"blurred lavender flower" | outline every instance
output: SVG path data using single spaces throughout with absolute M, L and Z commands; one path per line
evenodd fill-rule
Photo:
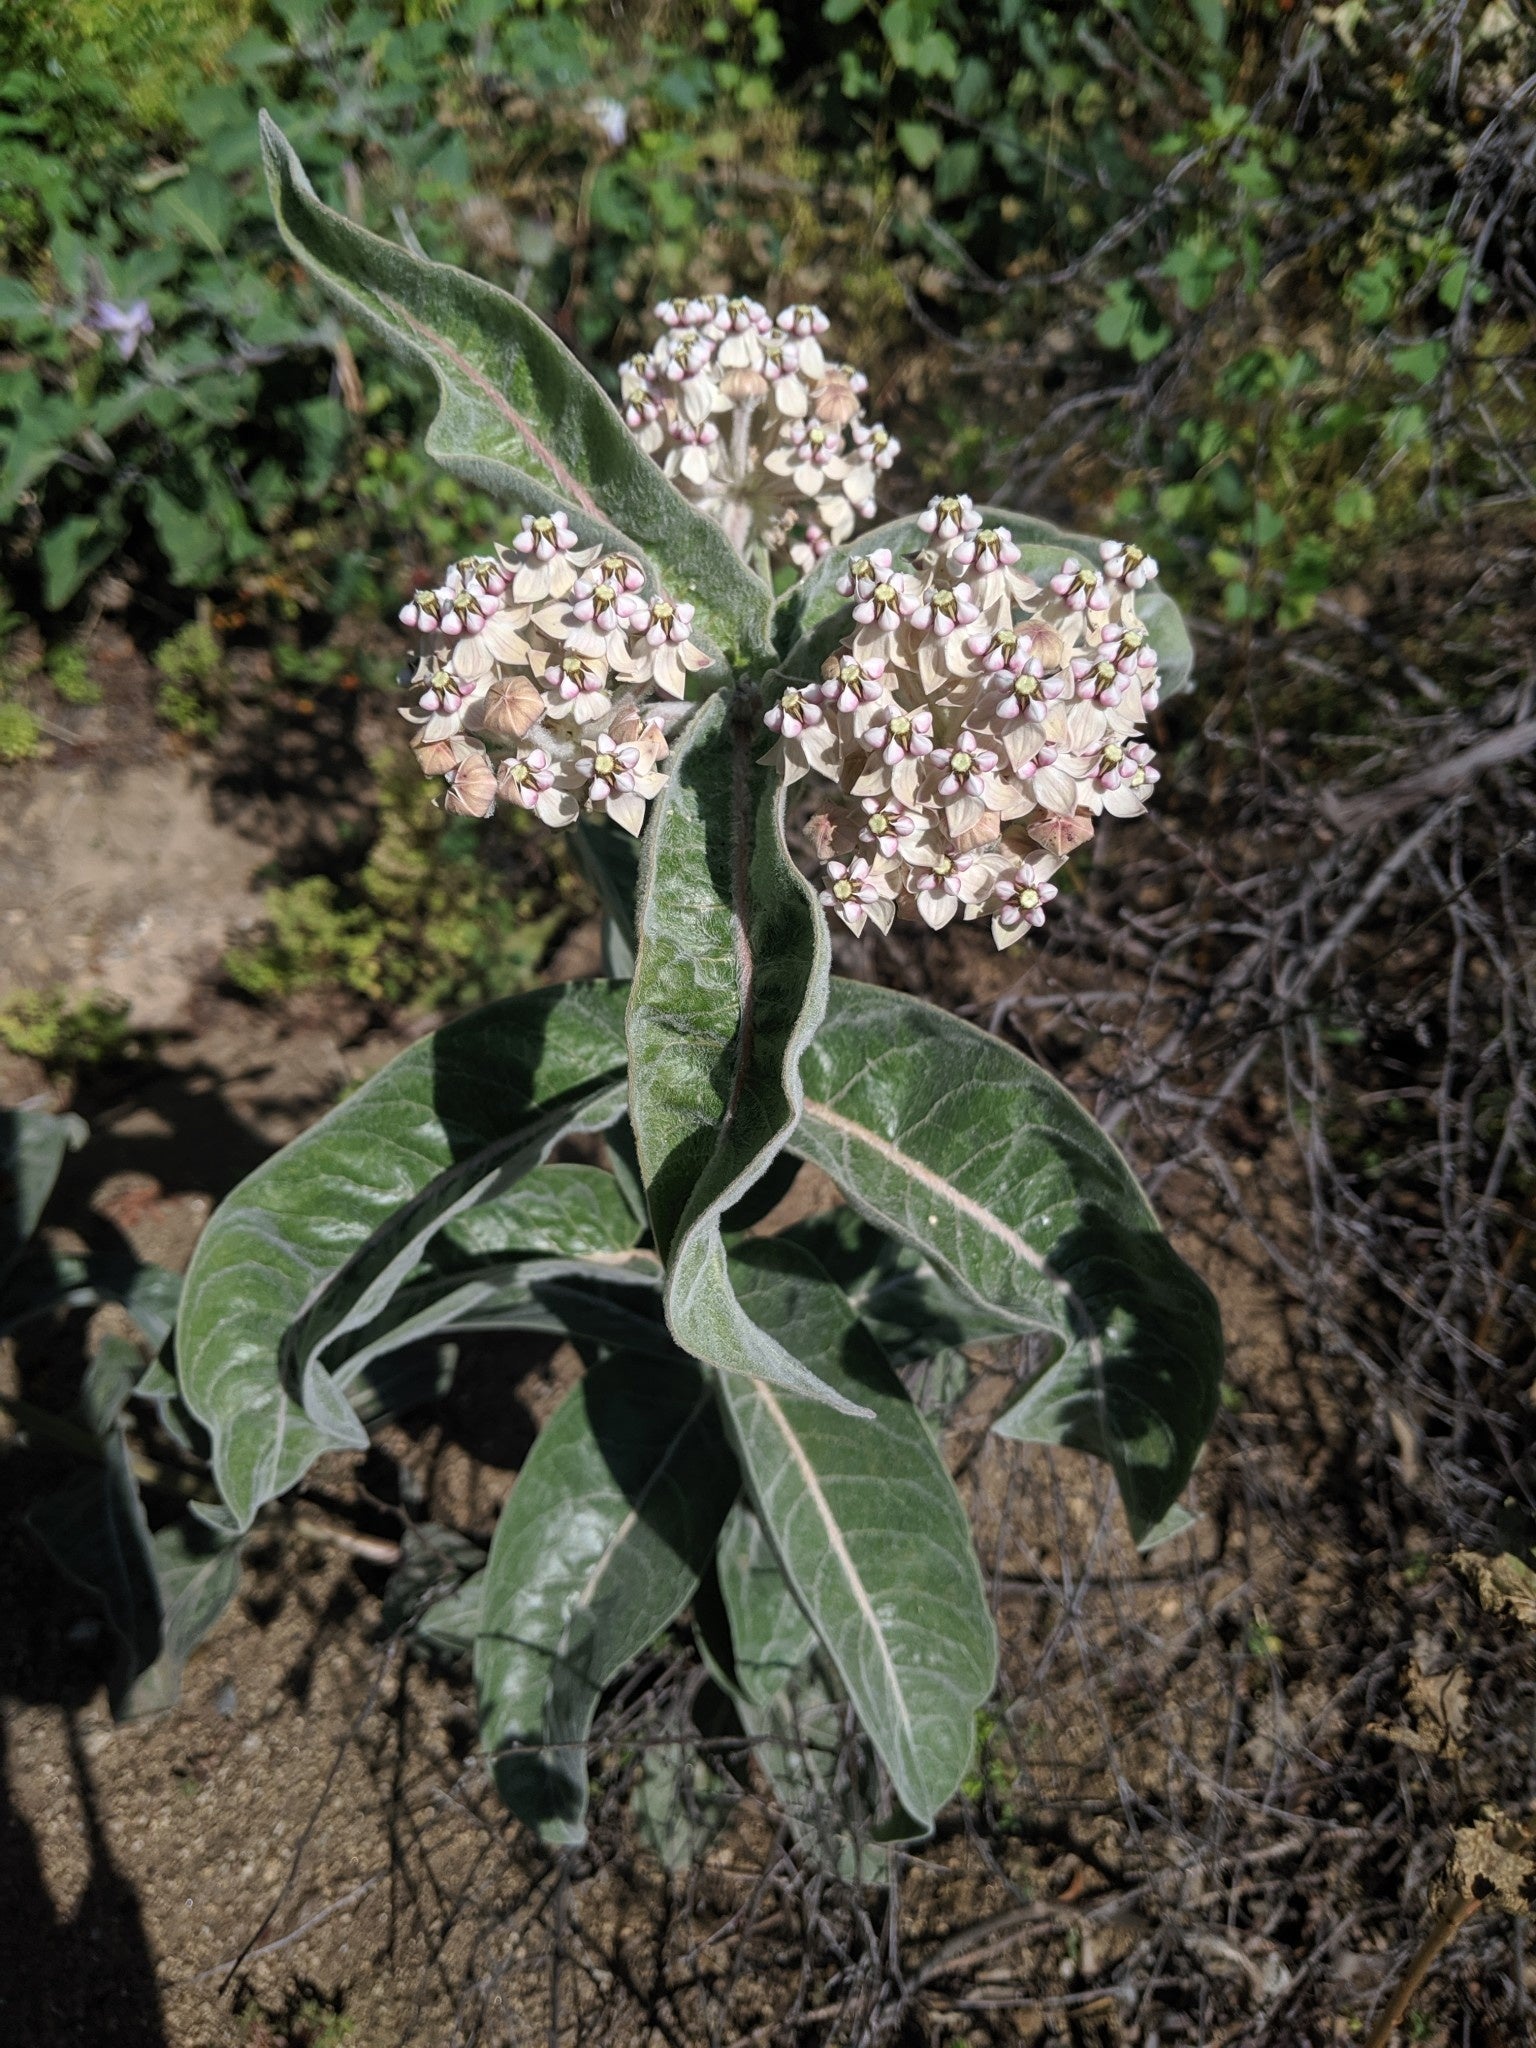
M 622 103 L 610 97 L 597 96 L 587 99 L 583 110 L 612 148 L 621 147 L 627 139 L 627 111 Z
M 105 299 L 93 300 L 87 323 L 103 335 L 112 335 L 121 358 L 125 362 L 131 360 L 143 340 L 153 331 L 154 323 L 145 300 L 140 298 L 124 309 Z

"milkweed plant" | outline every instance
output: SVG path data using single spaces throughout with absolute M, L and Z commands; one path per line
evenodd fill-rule
M 153 1392 L 203 1434 L 221 1502 L 202 1517 L 230 1545 L 325 1452 L 363 1447 L 425 1339 L 535 1330 L 569 1338 L 586 1369 L 530 1449 L 481 1566 L 416 1615 L 422 1637 L 472 1652 L 484 1748 L 507 1806 L 553 1844 L 584 1837 L 588 1738 L 603 1689 L 683 1612 L 745 1741 L 803 1827 L 826 1829 L 827 1801 L 872 1844 L 921 1838 L 960 1783 L 996 1672 L 996 1639 L 962 1504 L 914 1393 L 915 1367 L 975 1342 L 1038 1338 L 1000 1434 L 1107 1459 L 1138 1543 L 1166 1536 L 1216 1403 L 1223 1342 L 1212 1296 L 1170 1248 L 1125 1160 L 1066 1091 L 1018 1052 L 925 1002 L 830 975 L 830 928 L 984 920 L 999 947 L 1025 940 L 1047 918 L 1060 865 L 1106 822 L 1135 818 L 1156 785 L 1146 714 L 1189 681 L 1189 642 L 1145 552 L 941 493 L 913 516 L 874 521 L 897 448 L 817 308 L 711 295 L 661 305 L 654 344 L 620 368 L 618 406 L 523 304 L 486 283 L 374 236 L 319 202 L 284 136 L 262 123 L 276 218 L 295 257 L 357 318 L 433 371 L 441 396 L 427 451 L 507 507 L 505 525 L 401 608 L 411 746 L 449 810 L 491 822 L 501 806 L 570 832 L 603 900 L 606 976 L 498 1001 L 423 1038 L 233 1191 L 200 1240 Z M 761 1231 L 801 1161 L 831 1176 L 843 1207 Z M 832 1769 L 852 1707 L 863 1774 Z

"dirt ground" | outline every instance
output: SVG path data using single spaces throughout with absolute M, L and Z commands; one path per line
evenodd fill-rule
M 1529 1230 L 1507 1196 L 1469 1278 L 1445 1249 L 1477 1207 L 1478 1120 L 1443 1210 L 1432 1133 L 1410 1122 L 1369 1171 L 1378 1094 L 1454 1103 L 1459 1039 L 1434 1028 L 1449 950 L 1404 881 L 1409 861 L 1498 874 L 1468 804 L 1341 836 L 1287 796 L 1213 817 L 1209 765 L 1174 776 L 1167 816 L 1098 870 L 1046 947 L 1001 961 L 968 933 L 844 955 L 841 968 L 925 989 L 1022 1046 L 1077 1087 L 1132 1150 L 1181 1249 L 1217 1290 L 1230 1349 L 1222 1413 L 1190 1492 L 1194 1528 L 1138 1559 L 1101 1470 L 988 1434 L 1023 1359 L 978 1356 L 945 1445 L 972 1514 L 1002 1638 L 1002 1677 L 975 1774 L 929 1844 L 862 1891 L 809 1871 L 751 1773 L 716 1840 L 684 1870 L 668 1871 L 641 1841 L 629 1795 L 683 1725 L 700 1683 L 683 1626 L 614 1692 L 598 1724 L 592 1840 L 581 1852 L 546 1853 L 504 1818 L 476 1758 L 468 1684 L 407 1655 L 382 1619 L 385 1566 L 363 1553 L 427 1518 L 484 1538 L 525 1448 L 574 1369 L 570 1354 L 536 1346 L 495 1362 L 497 1431 L 486 1434 L 483 1363 L 469 1354 L 443 1417 L 389 1428 L 365 1460 L 330 1460 L 259 1528 L 237 1602 L 191 1662 L 179 1711 L 114 1730 L 96 1679 L 101 1634 L 16 1521 L 38 1478 L 15 1435 L 0 1424 L 0 2041 L 144 2048 L 395 2048 L 395 2044 L 908 2042 L 1306 2044 L 1362 2040 L 1428 1923 L 1455 1832 L 1486 1814 L 1519 1823 L 1536 1800 L 1536 1639 L 1484 1610 L 1450 1553 L 1530 1540 Z M 256 917 L 273 813 L 230 801 L 206 766 L 127 723 L 117 735 L 104 742 L 7 775 L 0 855 L 8 923 L 4 986 L 62 979 L 123 994 L 157 1037 L 153 1055 L 83 1088 L 92 1143 L 69 1162 L 51 1219 L 86 1235 L 104 1218 L 147 1256 L 182 1266 L 214 1199 L 403 1042 L 414 1027 L 321 999 L 267 1011 L 220 991 L 219 951 Z M 1401 2039 L 1502 2048 L 1528 2039 L 1536 1985 L 1523 1919 L 1491 1901 L 1469 1920 L 1412 2003 Z M 4 1391 L 65 1401 L 80 1319 L 0 1361 Z M 1529 989 L 1523 910 L 1463 956 L 1463 988 Z M 0 1100 L 46 1095 L 45 1075 L 9 1058 Z M 580 932 L 549 972 L 589 972 L 593 934 Z

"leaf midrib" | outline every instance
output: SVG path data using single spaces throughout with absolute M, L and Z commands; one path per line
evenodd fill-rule
M 806 1097 L 801 1115 L 824 1125 L 845 1140 L 861 1144 L 881 1158 L 892 1169 L 958 1211 L 1024 1263 L 1056 1293 L 1066 1309 L 1077 1339 L 1085 1345 L 1099 1403 L 1105 1400 L 1103 1340 L 1086 1305 L 1067 1277 L 1057 1272 L 1046 1257 L 992 1211 L 927 1164 L 866 1125 L 841 1114 L 822 1101 Z M 964 1289 L 985 1306 L 996 1306 L 986 1301 L 957 1266 L 954 1275 Z M 878 1219 L 887 1228 L 900 1232 L 899 1220 L 883 1214 Z M 865 1194 L 862 1206 L 874 1207 Z
M 909 1766 L 915 1764 L 916 1742 L 897 1668 L 882 1627 L 819 1478 L 773 1391 L 765 1382 L 754 1381 L 752 1389 L 781 1436 L 828 1537 L 828 1543 L 864 1619 L 877 1644 L 908 1755 Z
M 370 288 L 376 298 L 429 344 L 439 349 L 512 429 L 550 473 L 558 488 L 595 519 L 602 516 L 594 498 L 488 377 L 441 332 L 411 313 L 403 304 L 375 285 Z

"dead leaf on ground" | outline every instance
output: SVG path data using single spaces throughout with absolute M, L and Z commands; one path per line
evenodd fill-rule
M 1532 1888 L 1536 1886 L 1536 1856 L 1532 1852 L 1531 1831 L 1501 1817 L 1488 1817 L 1455 1832 L 1448 1881 L 1467 1899 L 1490 1899 L 1509 1912 L 1528 1912 Z
M 1434 1645 L 1422 1636 L 1417 1638 L 1404 1686 L 1405 1703 L 1414 1725 L 1374 1723 L 1370 1732 L 1427 1757 L 1450 1759 L 1462 1756 L 1469 1718 L 1470 1682 L 1466 1671 L 1458 1667 L 1436 1673 L 1427 1668 L 1435 1659 Z
M 1465 1550 L 1453 1553 L 1452 1562 L 1471 1583 L 1484 1609 L 1491 1614 L 1508 1617 L 1523 1627 L 1536 1630 L 1536 1572 L 1511 1553 L 1492 1558 Z

